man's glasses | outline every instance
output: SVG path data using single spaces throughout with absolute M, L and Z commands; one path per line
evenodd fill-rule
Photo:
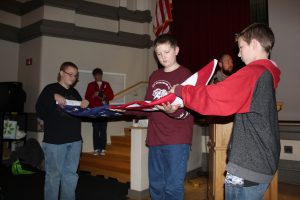
M 67 72 L 66 71 L 62 71 L 70 77 L 72 77 L 76 79 L 78 78 L 78 74 L 75 75 Z

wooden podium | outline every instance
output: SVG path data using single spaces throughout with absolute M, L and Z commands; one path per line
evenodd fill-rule
M 208 142 L 209 152 L 209 158 L 208 162 L 209 168 L 208 193 L 208 200 L 224 200 L 224 187 L 225 171 L 227 155 L 227 148 L 230 137 L 232 130 L 233 122 L 224 123 L 216 123 L 210 124 L 210 137 Z M 278 200 L 278 170 L 272 180 L 269 187 L 264 196 L 264 200 Z M 281 110 L 283 104 L 279 102 L 277 105 L 277 111 Z

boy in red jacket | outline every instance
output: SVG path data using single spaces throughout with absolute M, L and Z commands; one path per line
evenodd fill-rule
M 235 36 L 238 43 L 239 51 L 238 57 L 247 65 L 223 81 L 213 85 L 201 86 L 187 86 L 175 85 L 170 91 L 183 99 L 185 106 L 204 115 L 213 115 L 226 116 L 235 114 L 232 136 L 229 144 L 228 159 L 226 170 L 227 172 L 225 180 L 225 199 L 263 199 L 264 194 L 278 167 L 280 152 L 280 139 L 278 125 L 278 116 L 276 108 L 276 100 L 275 93 L 280 77 L 280 71 L 274 61 L 269 60 L 270 53 L 275 41 L 274 35 L 271 29 L 267 25 L 256 23 L 247 27 L 240 33 Z M 161 109 L 168 109 L 171 107 L 168 103 Z

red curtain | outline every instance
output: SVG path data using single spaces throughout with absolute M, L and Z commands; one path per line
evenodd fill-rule
M 173 0 L 173 21 L 171 25 L 171 33 L 176 36 L 180 50 L 179 54 L 177 58 L 179 63 L 189 68 L 193 72 L 195 72 L 214 58 L 218 58 L 222 53 L 228 53 L 232 55 L 238 69 L 242 64 L 237 56 L 238 52 L 237 44 L 234 39 L 235 33 L 239 32 L 244 28 L 250 24 L 250 5 L 249 0 Z

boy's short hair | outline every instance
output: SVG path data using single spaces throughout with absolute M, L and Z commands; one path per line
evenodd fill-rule
M 247 27 L 239 33 L 237 33 L 235 38 L 237 42 L 237 40 L 240 38 L 241 38 L 249 45 L 252 39 L 256 39 L 261 45 L 265 50 L 267 53 L 271 53 L 270 52 L 273 47 L 275 42 L 275 38 L 273 32 L 270 27 L 264 24 L 260 23 L 253 23 Z
M 78 69 L 78 67 L 72 62 L 66 61 L 68 62 L 63 62 L 60 67 L 60 71 L 65 71 L 66 68 L 71 67 L 76 69 L 77 71 Z
M 174 49 L 177 45 L 177 41 L 175 37 L 173 35 L 169 34 L 163 34 L 159 36 L 154 40 L 154 48 L 155 48 L 160 44 L 162 44 L 169 43 Z
M 102 69 L 98 68 L 95 68 L 92 72 L 93 76 L 94 75 L 98 74 L 103 75 L 103 73 Z

